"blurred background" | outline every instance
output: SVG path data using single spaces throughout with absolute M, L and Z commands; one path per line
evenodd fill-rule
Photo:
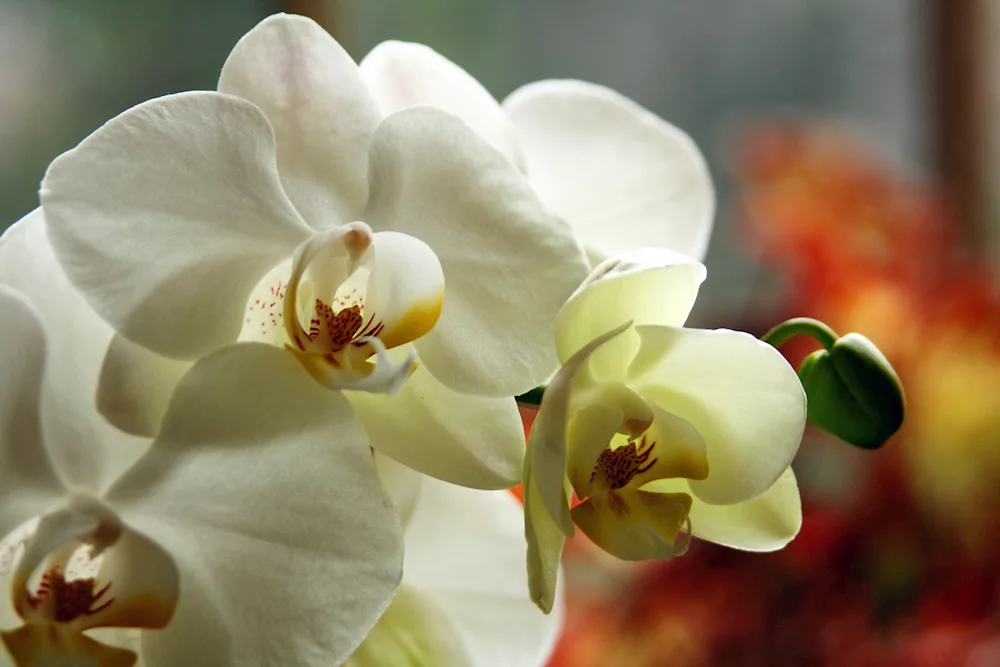
M 1000 3 L 993 0 L 532 0 L 299 0 L 295 2 L 235 0 L 0 0 L 0 230 L 37 206 L 37 186 L 48 163 L 107 119 L 144 99 L 181 90 L 214 88 L 221 65 L 236 40 L 264 16 L 277 11 L 304 13 L 320 21 L 358 60 L 379 41 L 391 38 L 425 42 L 461 65 L 501 99 L 524 82 L 551 77 L 584 79 L 613 87 L 689 132 L 707 156 L 719 195 L 719 210 L 695 324 L 745 329 L 758 334 L 791 315 L 819 316 L 840 332 L 864 332 L 886 352 L 904 380 L 910 408 L 903 432 L 878 452 L 864 452 L 809 431 L 795 464 L 804 495 L 805 523 L 801 536 L 781 553 L 751 556 L 697 543 L 688 555 L 669 563 L 638 566 L 613 562 L 581 540 L 566 552 L 570 617 L 552 666 L 782 666 L 787 665 L 993 667 L 1000 665 L 1000 539 L 1000 203 L 1000 54 Z M 791 345 L 787 351 L 796 363 L 810 348 Z

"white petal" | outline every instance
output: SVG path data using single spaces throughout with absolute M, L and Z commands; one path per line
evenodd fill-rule
M 524 480 L 524 500 L 525 534 L 527 545 L 527 568 L 530 599 L 547 615 L 558 605 L 557 593 L 561 558 L 566 536 L 545 507 L 532 474 L 530 457 L 526 457 L 523 476 Z
M 376 451 L 374 455 L 379 477 L 384 488 L 391 498 L 400 522 L 405 530 L 415 510 L 425 476 L 408 467 L 401 464 L 386 456 L 380 454 Z
M 260 278 L 273 266 L 285 259 L 310 232 L 286 196 L 277 175 L 273 132 L 261 111 L 242 99 L 211 92 L 191 92 L 159 98 L 130 109 L 109 122 L 51 164 L 42 183 L 41 198 L 50 237 L 61 265 L 98 313 L 126 337 L 165 356 L 191 360 L 235 339 L 243 324 L 246 299 Z
M 714 194 L 707 165 L 698 148 L 685 133 L 607 87 L 576 81 L 549 81 L 535 82 L 516 90 L 502 104 L 515 127 L 525 155 L 528 176 L 543 201 L 569 222 L 596 263 L 609 256 L 647 246 L 665 247 L 700 259 L 704 257 L 711 231 L 714 212 Z
M 751 500 L 771 487 L 789 466 L 799 446 L 806 421 L 806 397 L 794 370 L 776 349 L 745 333 L 726 330 L 706 330 L 646 326 L 637 328 L 642 339 L 642 345 L 629 371 L 630 385 L 662 408 L 691 423 L 705 440 L 709 464 L 707 479 L 689 483 L 697 498 L 712 504 L 729 504 Z
M 399 524 L 378 479 L 365 434 L 345 398 L 314 383 L 287 351 L 264 344 L 246 343 L 226 347 L 198 362 L 179 384 L 167 412 L 159 437 L 148 454 L 109 491 L 107 498 L 129 524 L 142 529 L 171 553 L 181 573 L 181 600 L 173 620 L 163 632 L 144 635 L 144 656 L 153 667 L 189 664 L 254 666 L 280 664 L 326 667 L 341 663 L 358 645 L 388 605 L 402 573 L 402 539 Z
M 581 251 L 566 226 L 543 207 L 522 175 L 504 158 L 455 117 L 435 109 L 423 107 L 398 112 L 386 119 L 376 132 L 371 145 L 371 197 L 365 219 L 376 231 L 395 230 L 421 239 L 436 253 L 444 272 L 446 291 L 443 313 L 432 331 L 416 343 L 424 364 L 443 383 L 456 390 L 487 395 L 510 396 L 527 391 L 546 379 L 557 366 L 552 341 L 555 313 L 586 273 L 587 266 Z
M 39 404 L 46 353 L 46 342 L 38 314 L 23 295 L 0 284 L 0 376 L 3 380 L 0 390 L 0 536 L 5 536 L 24 522 L 44 512 L 63 494 L 63 487 L 42 440 L 42 431 L 39 419 Z
M 372 247 L 374 261 L 367 292 L 365 312 L 370 313 L 383 327 L 377 335 L 389 349 L 415 340 L 427 334 L 439 319 L 445 295 L 445 283 L 440 263 L 434 253 L 425 243 L 411 236 L 394 232 L 374 233 Z
M 451 621 L 462 639 L 475 667 L 519 667 L 525 665 L 542 665 L 554 643 L 562 621 L 561 614 L 544 615 L 530 602 L 524 562 L 526 544 L 524 535 L 522 506 L 507 492 L 477 492 L 434 480 L 426 480 L 414 516 L 405 534 L 406 546 L 404 577 L 406 584 L 428 594 Z
M 512 487 L 520 481 L 520 468 L 524 453 L 524 436 L 522 423 L 513 398 L 489 398 L 457 393 L 440 382 L 420 365 L 395 396 L 348 391 L 347 396 L 357 411 L 376 450 L 409 467 L 431 476 L 464 486 L 481 489 L 502 489 Z M 392 355 L 401 358 L 408 350 L 404 347 Z
M 191 367 L 191 362 L 180 361 L 161 356 L 115 333 L 108 348 L 101 371 L 97 392 L 97 407 L 101 414 L 116 427 L 128 433 L 143 437 L 155 437 L 159 430 L 161 421 L 175 386 L 182 376 Z
M 236 95 L 252 102 L 262 110 L 274 128 L 276 141 L 278 170 L 286 192 L 304 218 L 316 229 L 357 219 L 367 197 L 367 145 L 381 117 L 375 101 L 369 93 L 353 60 L 335 40 L 313 21 L 305 17 L 280 14 L 266 18 L 239 41 L 225 63 L 218 86 L 220 92 Z
M 712 505 L 704 502 L 695 497 L 690 514 L 694 536 L 711 542 L 738 549 L 757 552 L 775 551 L 784 547 L 797 535 L 802 523 L 802 511 L 798 488 L 792 468 L 790 466 L 772 487 L 753 500 L 733 505 Z
M 48 350 L 41 400 L 41 416 L 46 443 L 63 478 L 73 486 L 98 491 L 106 487 L 144 452 L 148 442 L 124 435 L 110 425 L 95 411 L 95 392 L 103 358 L 113 331 L 93 310 L 69 281 L 56 259 L 46 234 L 46 225 L 41 209 L 37 209 L 7 230 L 0 239 L 0 282 L 15 287 L 30 298 L 45 325 Z
M 421 44 L 389 40 L 378 45 L 359 63 L 361 73 L 384 116 L 413 106 L 434 106 L 460 118 L 523 171 L 524 161 L 514 128 L 496 100 L 478 81 L 457 65 L 429 47 Z
M 694 306 L 699 288 L 706 276 L 705 266 L 690 258 L 664 249 L 645 248 L 611 258 L 596 267 L 560 310 L 556 322 L 556 341 L 560 360 L 567 359 L 596 337 L 613 328 L 630 321 L 637 325 L 681 326 Z M 629 331 L 604 345 L 591 356 L 589 369 L 597 379 L 620 380 L 639 347 L 639 337 L 635 331 Z
M 474 667 L 453 625 L 431 597 L 403 583 L 387 610 L 372 631 L 357 650 L 341 667 L 385 667 L 389 666 L 422 667 Z

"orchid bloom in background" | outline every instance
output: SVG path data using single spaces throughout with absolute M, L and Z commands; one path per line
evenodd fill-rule
M 103 413 L 126 432 L 155 435 L 172 385 L 193 361 L 232 342 L 261 341 L 288 349 L 287 363 L 300 363 L 321 385 L 344 392 L 366 428 L 373 448 L 423 473 L 474 488 L 506 488 L 519 482 L 524 439 L 513 397 L 544 381 L 559 365 L 552 342 L 555 312 L 587 273 L 586 257 L 568 226 L 548 211 L 520 171 L 458 118 L 438 109 L 416 108 L 383 115 L 353 61 L 329 35 L 307 18 L 279 15 L 263 21 L 240 40 L 223 67 L 218 92 L 188 92 L 155 99 L 122 113 L 51 164 L 41 187 L 41 200 L 49 237 L 64 271 L 90 304 L 120 335 L 111 343 L 97 401 Z M 243 378 L 250 383 L 271 382 L 260 370 Z
M 49 443 L 63 427 L 40 407 L 48 388 L 46 337 L 41 316 L 24 294 L 0 285 L 0 375 L 4 380 L 0 401 L 0 534 L 7 535 L 5 577 L 10 589 L 1 618 L 20 621 L 0 632 L 4 646 L 18 667 L 83 664 L 105 667 L 128 667 L 137 661 L 136 651 L 100 642 L 87 633 L 99 628 L 140 628 L 143 664 L 154 666 L 336 665 L 353 651 L 389 604 L 402 572 L 402 542 L 398 522 L 380 484 L 363 429 L 344 398 L 313 383 L 290 392 L 306 371 L 285 361 L 286 352 L 261 343 L 227 347 L 201 359 L 177 384 L 158 436 L 129 468 L 105 485 L 95 486 L 85 481 L 94 469 L 120 467 L 113 453 L 134 443 Z M 266 368 L 272 381 L 246 389 L 252 368 Z M 317 417 L 335 413 L 336 422 Z
M 612 255 L 650 246 L 664 247 L 700 259 L 704 257 L 710 237 L 714 212 L 714 192 L 705 160 L 691 139 L 682 131 L 614 91 L 595 84 L 569 80 L 547 80 L 528 84 L 514 91 L 500 104 L 468 73 L 432 49 L 421 44 L 387 41 L 375 47 L 360 63 L 361 74 L 385 115 L 419 105 L 436 106 L 460 117 L 523 171 L 541 200 L 570 224 L 595 265 Z
M 390 607 L 344 667 L 381 667 L 392 665 L 467 667 L 538 667 L 544 665 L 562 625 L 562 612 L 544 616 L 530 601 L 524 563 L 523 507 L 506 491 L 473 491 L 414 473 L 380 456 L 378 468 L 404 523 L 405 549 L 403 581 Z
M 691 536 L 748 551 L 779 550 L 797 534 L 801 524 L 801 504 L 791 462 L 799 446 L 806 420 L 806 398 L 794 370 L 774 348 L 745 333 L 726 330 L 702 330 L 683 327 L 706 273 L 703 264 L 664 249 L 646 249 L 609 259 L 598 266 L 559 312 L 555 341 L 563 364 L 546 390 L 529 438 L 524 472 L 525 526 L 528 543 L 528 568 L 532 599 L 545 611 L 552 607 L 561 550 L 576 525 L 603 550 L 625 560 L 667 559 L 684 552 Z M 582 502 L 572 507 L 567 496 L 571 489 Z

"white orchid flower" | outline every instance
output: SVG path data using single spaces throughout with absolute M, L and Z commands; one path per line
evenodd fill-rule
M 72 386 L 87 382 L 48 370 L 75 372 L 63 350 L 48 354 L 43 322 L 68 324 L 86 319 L 55 308 L 58 298 L 49 296 L 44 317 L 22 293 L 0 284 L 0 378 L 0 536 L 6 535 L 3 568 L 9 592 L 2 596 L 3 646 L 18 667 L 77 665 L 126 667 L 135 663 L 137 651 L 102 642 L 101 628 L 139 628 L 145 666 L 337 665 L 355 649 L 390 602 L 401 575 L 402 541 L 399 525 L 380 484 L 363 429 L 345 399 L 313 383 L 311 391 L 289 391 L 306 372 L 285 362 L 286 352 L 262 343 L 228 347 L 199 360 L 176 386 L 157 439 L 134 456 L 123 452 L 135 443 L 126 440 L 92 447 L 95 438 L 109 435 L 82 411 L 72 414 L 79 439 L 66 443 L 65 415 L 44 407 L 60 403 L 60 379 Z M 267 368 L 272 382 L 246 389 L 247 368 Z M 19 236 L 39 228 L 22 224 L 0 244 L 5 261 Z M 88 354 L 87 330 L 80 330 L 79 354 Z M 315 418 L 332 412 L 338 421 Z M 136 461 L 119 475 L 124 460 Z
M 549 656 L 562 625 L 562 610 L 546 617 L 530 602 L 524 563 L 525 543 L 522 506 L 506 491 L 473 491 L 413 473 L 382 458 L 378 467 L 404 521 L 405 551 L 403 580 L 393 603 L 344 667 L 382 667 L 386 665 L 408 665 L 414 667 L 541 667 Z
M 460 117 L 524 171 L 541 200 L 568 222 L 587 249 L 594 265 L 610 256 L 648 246 L 664 247 L 700 259 L 704 257 L 710 239 L 715 201 L 710 175 L 701 153 L 685 133 L 611 89 L 582 81 L 544 80 L 520 87 L 499 104 L 473 76 L 425 45 L 390 41 L 377 45 L 360 63 L 361 74 L 385 114 L 421 105 L 436 106 Z
M 577 525 L 599 547 L 624 560 L 667 559 L 684 552 L 691 536 L 751 552 L 780 549 L 797 534 L 801 524 L 801 504 L 791 464 L 804 431 L 807 400 L 794 370 L 774 348 L 741 331 L 683 328 L 706 272 L 699 262 L 663 249 L 647 249 L 609 259 L 598 267 L 562 308 L 557 320 L 557 347 L 563 364 L 546 391 L 529 437 L 524 476 L 528 568 L 532 599 L 544 610 L 551 608 L 562 546 Z M 573 491 L 582 502 L 571 508 L 569 494 Z
M 288 348 L 318 382 L 347 393 L 376 449 L 426 474 L 471 487 L 500 488 L 517 484 L 524 441 L 513 397 L 545 380 L 558 365 L 551 339 L 555 312 L 587 272 L 586 257 L 568 227 L 544 207 L 521 172 L 457 117 L 436 109 L 415 108 L 383 116 L 352 59 L 326 32 L 306 18 L 280 15 L 263 21 L 239 42 L 225 64 L 217 92 L 181 93 L 146 102 L 116 117 L 50 165 L 40 192 L 48 233 L 63 269 L 95 310 L 121 334 L 111 345 L 98 401 L 104 414 L 122 428 L 145 436 L 155 433 L 170 386 L 191 361 L 235 341 L 262 341 Z M 122 391 L 137 382 L 158 387 L 146 392 Z M 253 382 L 269 382 L 259 372 Z

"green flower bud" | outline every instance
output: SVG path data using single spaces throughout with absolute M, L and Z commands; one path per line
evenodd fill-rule
M 861 334 L 851 333 L 837 339 L 826 349 L 816 351 L 807 357 L 800 367 L 798 373 L 808 398 L 807 420 L 820 428 L 855 446 L 870 449 L 880 448 L 900 427 L 904 419 L 905 399 L 901 383 L 893 368 L 876 346 Z

